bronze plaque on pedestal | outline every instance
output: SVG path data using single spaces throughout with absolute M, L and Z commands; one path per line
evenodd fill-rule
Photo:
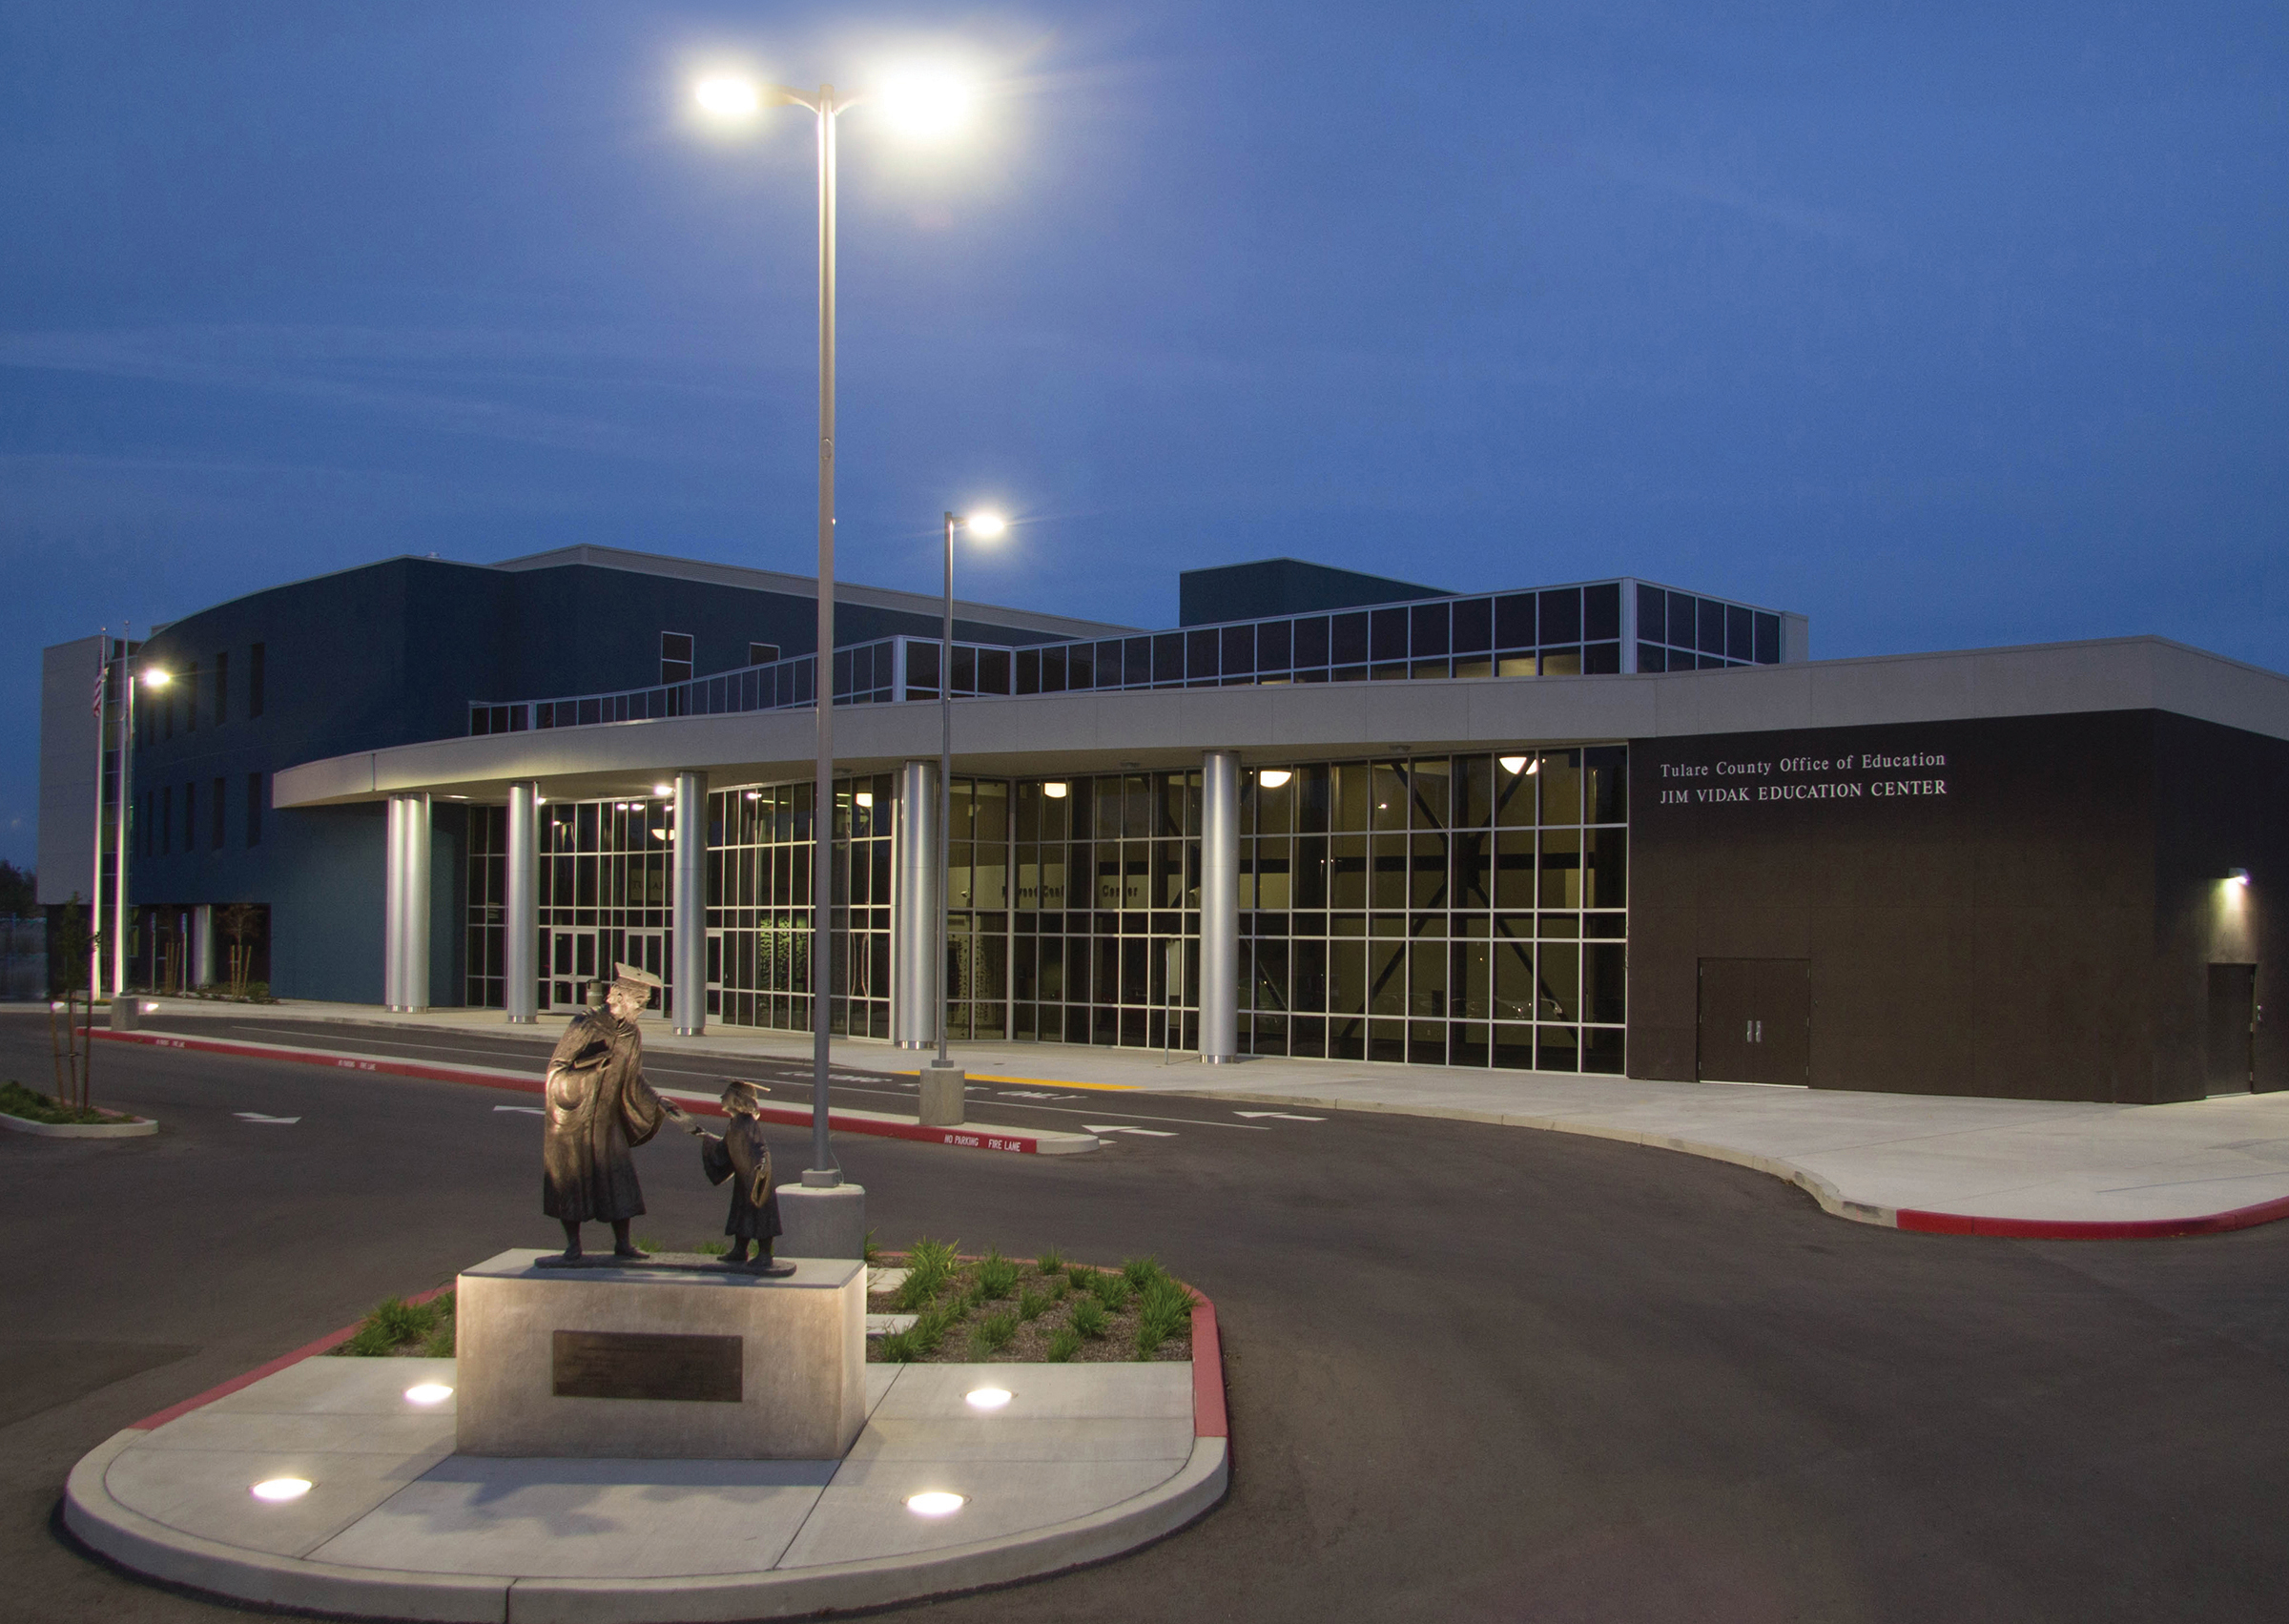
M 552 1338 L 553 1395 L 567 1397 L 740 1403 L 742 1399 L 743 1340 L 740 1336 L 636 1333 L 556 1330 Z

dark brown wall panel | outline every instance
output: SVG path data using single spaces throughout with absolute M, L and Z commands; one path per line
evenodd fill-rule
M 2138 1100 L 2156 1099 L 2152 1011 L 2155 957 L 2155 712 L 2115 713 L 1637 741 L 1632 746 L 1631 1074 L 1688 1079 L 1695 1075 L 1695 976 L 1701 957 L 1805 957 L 1811 962 L 1813 1086 L 1915 1093 Z

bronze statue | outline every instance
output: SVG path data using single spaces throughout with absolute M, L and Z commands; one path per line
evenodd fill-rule
M 777 1278 L 794 1273 L 795 1264 L 773 1261 L 773 1240 L 782 1232 L 769 1147 L 758 1116 L 764 1086 L 750 1080 L 734 1079 L 726 1085 L 720 1100 L 729 1123 L 722 1137 L 702 1134 L 702 1165 L 711 1184 L 732 1181 L 732 1200 L 724 1232 L 732 1243 L 723 1261 L 725 1266 Z M 751 1241 L 756 1248 L 753 1263 L 747 1262 Z
M 540 1266 L 578 1266 L 584 1262 L 580 1225 L 592 1220 L 611 1223 L 615 1259 L 639 1260 L 644 1256 L 629 1241 L 629 1222 L 646 1211 L 630 1150 L 651 1139 L 665 1118 L 696 1132 L 682 1107 L 656 1095 L 643 1077 L 638 1018 L 662 980 L 638 968 L 620 962 L 602 1007 L 575 1018 L 552 1053 L 545 1084 L 544 1212 L 561 1222 L 567 1244 L 563 1256 L 540 1259 Z

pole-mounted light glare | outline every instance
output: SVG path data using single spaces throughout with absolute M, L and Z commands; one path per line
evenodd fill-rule
M 1007 529 L 1007 522 L 1000 515 L 989 511 L 967 515 L 964 522 L 968 529 L 977 537 L 989 540 L 1000 537 Z
M 693 99 L 700 109 L 711 116 L 727 120 L 738 120 L 753 117 L 762 109 L 764 98 L 761 90 L 753 81 L 736 73 L 715 73 L 702 77 L 692 87 Z
M 908 136 L 931 140 L 955 133 L 970 120 L 978 99 L 975 84 L 947 69 L 916 67 L 885 75 L 873 98 L 895 127 Z
M 172 673 L 163 668 L 155 668 L 144 671 L 141 679 L 147 687 L 155 689 L 167 687 L 173 680 Z
M 2250 885 L 2250 874 L 2246 868 L 2236 868 L 2228 872 L 2228 882 L 2244 889 Z

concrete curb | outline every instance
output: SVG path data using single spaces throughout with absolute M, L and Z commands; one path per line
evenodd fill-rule
M 68 1478 L 63 1504 L 64 1525 L 79 1543 L 134 1573 L 230 1600 L 360 1618 L 464 1624 L 720 1624 L 886 1606 L 1035 1579 L 1124 1553 L 1187 1526 L 1223 1500 L 1229 1484 L 1229 1445 L 1219 1334 L 1213 1303 L 1194 1291 L 1193 1342 L 1194 1442 L 1184 1467 L 1156 1487 L 1103 1511 L 1017 1534 L 873 1562 L 848 1562 L 773 1573 L 625 1580 L 442 1574 L 348 1567 L 254 1552 L 169 1529 L 112 1498 L 105 1480 L 110 1464 L 152 1429 L 337 1345 L 356 1330 L 348 1327 L 119 1431 L 77 1461 Z
M 443 1065 L 394 1057 L 147 1031 L 122 1032 L 96 1030 L 94 1037 L 155 1047 L 326 1066 L 363 1073 L 469 1084 L 539 1095 L 544 1085 L 540 1076 L 503 1068 Z M 829 1126 L 835 1131 L 1006 1153 L 1046 1155 L 1085 1153 L 1102 1147 L 1096 1136 L 1045 1130 L 1023 1130 L 976 1123 L 948 1127 L 926 1126 L 899 1116 L 847 1109 L 830 1110 Z M 784 1125 L 810 1126 L 811 1114 L 807 1108 L 766 1104 L 759 1113 L 763 1120 Z M 712 1096 L 686 1090 L 657 1089 L 700 1115 L 722 1115 Z
M 44 1137 L 83 1139 L 111 1139 L 150 1136 L 159 1131 L 156 1120 L 141 1119 L 107 1123 L 44 1123 L 0 1112 L 0 1125 L 14 1131 Z
M 1546 1116 L 1506 1114 L 1461 1107 L 1425 1106 L 1287 1094 L 1218 1093 L 1191 1098 L 1455 1120 L 1562 1133 L 1691 1155 L 1760 1172 L 1804 1190 L 1828 1214 L 1851 1222 L 1918 1233 L 2031 1240 L 2118 1240 L 2176 1238 L 2222 1233 L 2289 1219 L 2289 1198 L 2207 1214 L 2155 1220 L 2045 1220 L 1992 1217 L 1882 1205 L 1846 1199 L 1828 1179 L 1784 1160 L 1717 1143 Z

